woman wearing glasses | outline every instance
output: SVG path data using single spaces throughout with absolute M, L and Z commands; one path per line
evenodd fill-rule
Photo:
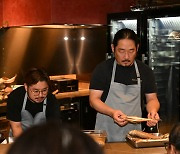
M 29 70 L 25 76 L 24 86 L 22 86 L 14 90 L 9 96 L 7 102 L 7 117 L 10 121 L 10 124 L 12 131 L 13 138 L 18 136 L 26 129 L 34 125 L 42 123 L 50 119 L 56 119 L 60 120 L 60 112 L 57 100 L 53 94 L 49 92 L 49 81 L 50 81 L 49 77 L 45 71 L 42 69 L 34 68 Z

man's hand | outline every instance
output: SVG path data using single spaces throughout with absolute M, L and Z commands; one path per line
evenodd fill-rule
M 153 120 L 147 122 L 147 124 L 149 127 L 154 126 L 158 123 L 159 119 L 160 121 L 159 114 L 156 112 L 150 112 L 152 113 L 148 113 L 148 118 L 153 119 Z
M 119 110 L 115 110 L 112 117 L 114 120 L 114 122 L 121 126 L 125 126 L 128 122 L 126 119 L 127 116 L 122 112 Z

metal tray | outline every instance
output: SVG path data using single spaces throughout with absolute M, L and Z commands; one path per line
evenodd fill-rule
M 168 143 L 168 138 L 160 139 L 146 139 L 134 140 L 134 138 L 133 138 L 128 135 L 126 137 L 127 143 L 128 143 L 134 147 L 136 148 L 140 148 L 153 147 L 160 147 L 165 146 L 165 143 Z
M 107 138 L 107 134 L 105 130 L 83 130 L 83 132 L 89 135 L 101 146 L 105 146 L 106 138 Z

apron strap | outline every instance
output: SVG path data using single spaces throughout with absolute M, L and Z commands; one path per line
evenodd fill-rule
M 136 61 L 134 61 L 135 69 L 137 77 L 137 82 L 139 86 L 141 86 L 140 75 Z
M 25 108 L 27 100 L 27 93 L 26 91 L 24 98 L 22 110 L 25 110 Z
M 112 72 L 111 83 L 114 82 L 115 75 L 116 67 L 117 64 L 116 59 L 114 61 L 113 68 Z

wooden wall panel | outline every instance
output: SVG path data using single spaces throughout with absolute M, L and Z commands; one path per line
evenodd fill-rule
M 3 10 L 2 12 L 3 8 L 3 5 L 2 0 L 0 0 L 0 28 L 2 26 L 3 16 Z
M 68 24 L 106 24 L 106 21 L 107 13 L 120 12 L 130 11 L 130 6 L 133 5 L 134 0 L 78 0 L 3 0 L 3 8 L 1 12 L 3 13 L 3 18 L 1 21 L 3 20 L 3 23 L 7 23 L 3 26 L 12 26 L 29 25 L 50 24 L 54 23 L 63 24 L 67 23 Z M 1 7 L 1 2 L 0 5 Z
M 52 0 L 4 0 L 3 3 L 3 21 L 4 23 L 8 23 L 8 26 L 29 25 L 42 24 L 50 23 L 51 21 L 51 8 L 50 1 Z
M 106 24 L 107 13 L 120 12 L 129 11 L 130 7 L 132 4 L 132 0 L 85 0 L 53 0 L 52 5 L 52 22 L 56 23 L 57 22 L 61 23 L 76 24 Z

